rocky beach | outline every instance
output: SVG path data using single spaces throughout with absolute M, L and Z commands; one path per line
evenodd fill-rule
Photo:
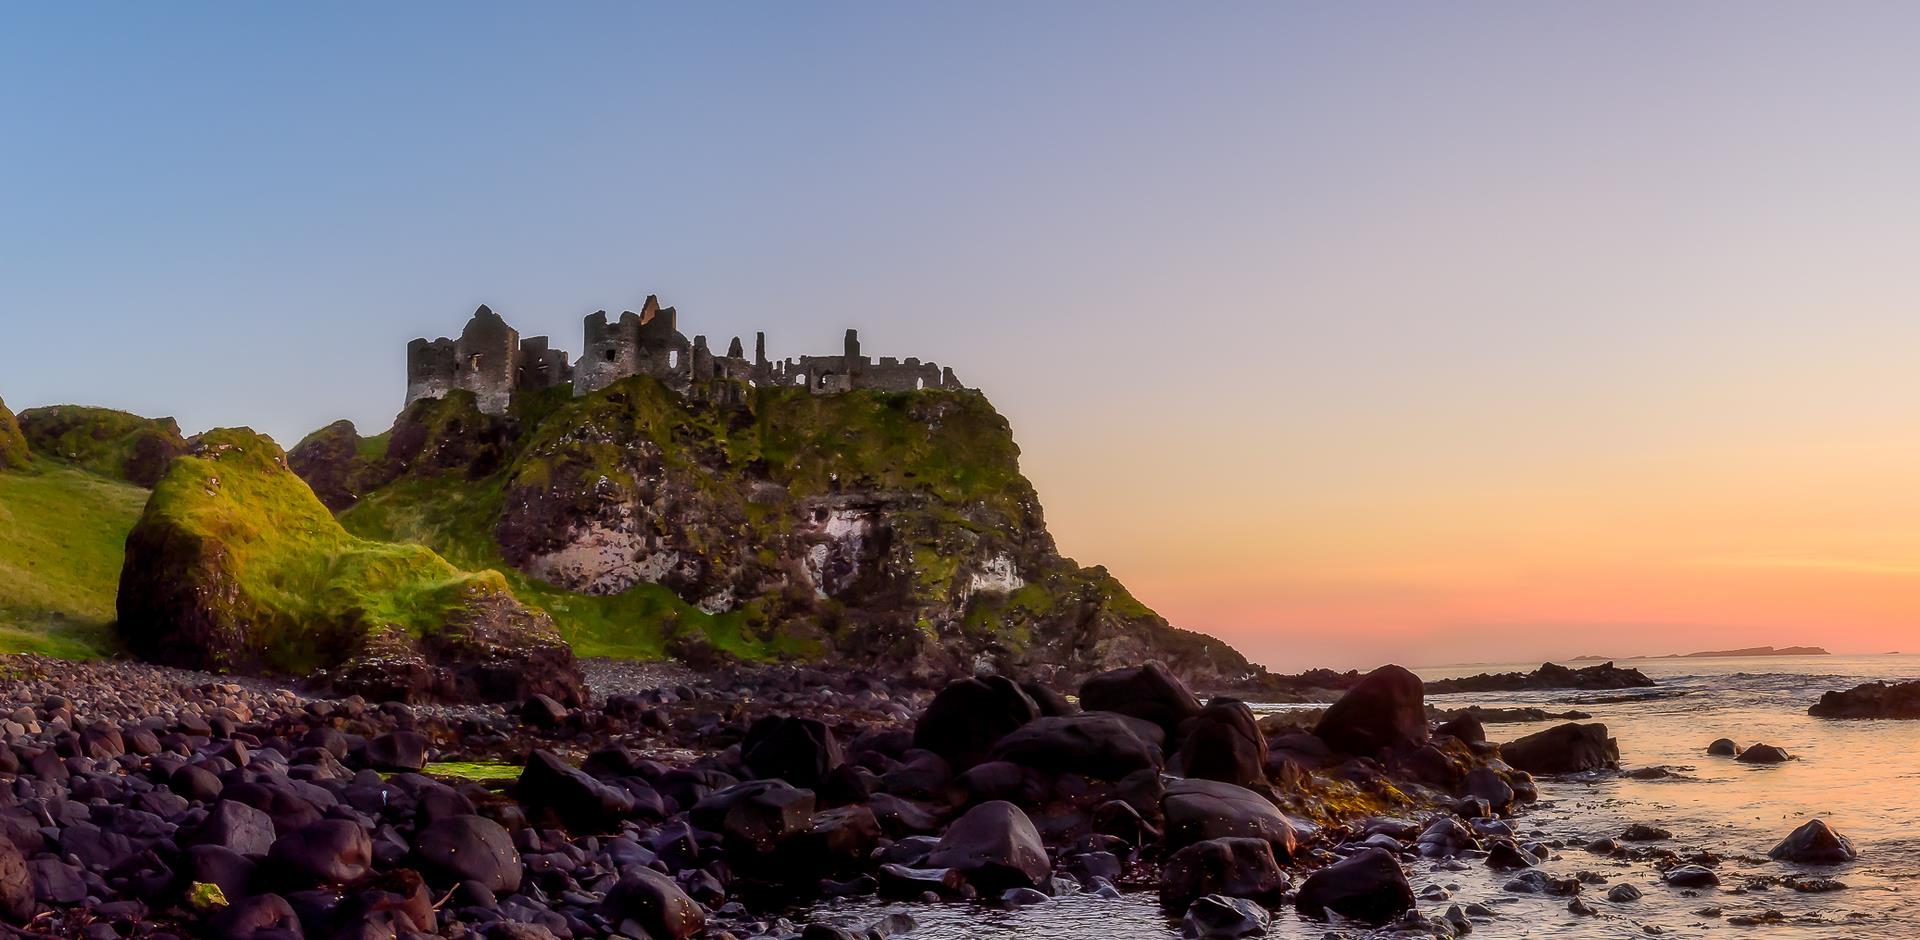
M 1850 892 L 1826 873 L 1853 860 L 1854 845 L 1816 819 L 1782 826 L 1772 860 L 1682 829 L 1658 805 L 1605 797 L 1608 788 L 1698 785 L 1691 767 L 1622 765 L 1623 746 L 1598 722 L 1524 721 L 1494 745 L 1469 710 L 1430 724 L 1420 678 L 1394 666 L 1378 670 L 1323 709 L 1251 707 L 1233 698 L 1202 699 L 1157 664 L 1112 671 L 1066 691 L 998 676 L 900 684 L 875 675 L 778 666 L 701 675 L 685 668 L 589 660 L 584 704 L 570 707 L 542 694 L 511 705 L 401 705 L 130 662 L 79 663 L 15 656 L 0 673 L 7 837 L 0 845 L 0 894 L 10 923 L 28 933 L 110 940 L 135 937 L 282 940 L 289 937 L 688 938 L 1028 935 L 1131 936 L 1514 935 L 1546 916 L 1572 936 L 1608 923 L 1657 932 L 1717 925 L 1876 923 L 1858 903 L 1787 912 L 1753 906 L 1793 897 L 1801 907 Z M 1559 700 L 1589 692 L 1530 692 Z M 1095 921 L 1110 933 L 1073 932 Z

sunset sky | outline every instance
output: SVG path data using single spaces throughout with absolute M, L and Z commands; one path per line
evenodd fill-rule
M 335 417 L 382 430 L 401 405 L 405 342 L 454 332 L 479 302 L 577 355 L 582 315 L 660 297 L 716 343 L 763 328 L 775 356 L 836 351 L 842 328 L 859 327 L 869 355 L 916 355 L 950 364 L 1008 415 L 1063 551 L 1109 568 L 1175 624 L 1216 634 L 1277 669 L 1495 661 L 1794 643 L 1861 652 L 1920 649 L 1920 29 L 1920 5 L 1737 4 L 884 4 L 691 6 L 442 4 L 5 6 L 0 22 L 0 394 L 15 408 L 73 400 L 177 416 L 187 430 L 248 423 L 290 444 Z

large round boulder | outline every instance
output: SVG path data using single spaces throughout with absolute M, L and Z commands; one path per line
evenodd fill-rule
M 1389 922 L 1414 906 L 1415 898 L 1404 872 L 1393 854 L 1381 848 L 1368 848 L 1314 873 L 1303 883 L 1295 900 L 1296 908 L 1307 917 L 1325 920 L 1329 913 L 1376 925 Z
M 1004 676 L 991 676 L 986 678 L 966 678 L 949 684 L 936 694 L 918 720 L 913 733 L 913 747 L 940 755 L 956 773 L 988 760 L 994 746 L 1001 738 L 1040 716 L 1039 706 L 1012 680 Z
M 1076 773 L 1102 780 L 1117 780 L 1135 771 L 1159 767 L 1159 749 L 1143 740 L 1123 717 L 1106 712 L 1089 712 L 1064 716 L 1037 718 L 1000 739 L 991 753 L 993 759 L 1053 773 Z
M 991 800 L 974 807 L 954 822 L 942 836 L 926 862 L 929 867 L 955 869 L 983 893 L 998 893 L 1011 888 L 1044 888 L 1051 883 L 1051 861 L 1038 832 L 1024 812 L 1012 803 Z
M 1570 722 L 1516 740 L 1500 746 L 1501 757 L 1512 767 L 1536 774 L 1560 774 L 1619 767 L 1620 758 L 1617 742 L 1609 736 L 1605 725 L 1598 723 L 1583 724 Z
M 1080 703 L 1084 710 L 1113 712 L 1138 718 L 1157 724 L 1170 736 L 1176 735 L 1182 722 L 1200 713 L 1203 706 L 1191 690 L 1162 663 L 1151 661 L 1141 666 L 1115 670 L 1093 676 L 1083 683 L 1079 693 Z
M 602 782 L 582 771 L 568 765 L 551 752 L 537 748 L 531 754 L 514 788 L 514 795 L 535 816 L 549 815 L 576 833 L 609 832 L 635 811 L 635 800 L 629 792 Z
M 507 830 L 492 820 L 476 815 L 457 815 L 434 821 L 420 830 L 414 838 L 414 851 L 423 872 L 442 886 L 449 887 L 464 881 L 478 882 L 497 894 L 519 891 L 523 872 L 522 860 Z
M 347 885 L 366 875 L 372 863 L 372 842 L 368 831 L 355 822 L 343 819 L 326 819 L 282 835 L 274 843 L 268 854 L 268 862 L 271 868 L 292 883 L 306 885 Z
M 705 929 L 705 912 L 670 877 L 637 864 L 624 869 L 620 880 L 606 895 L 599 907 L 599 911 L 622 935 L 660 940 L 686 940 Z
M 1252 790 L 1219 781 L 1182 779 L 1168 785 L 1160 801 L 1165 821 L 1164 849 L 1176 851 L 1194 843 L 1211 839 L 1238 837 L 1256 838 L 1269 843 L 1277 859 L 1292 860 L 1296 847 L 1296 833 L 1288 820 L 1269 800 Z
M 1269 842 L 1256 838 L 1221 838 L 1200 841 L 1187 846 L 1174 853 L 1163 866 L 1160 888 L 1160 902 L 1167 911 L 1178 911 L 1202 896 L 1214 894 L 1251 899 L 1271 906 L 1277 904 L 1291 883 L 1280 867 Z
M 1822 819 L 1815 818 L 1802 825 L 1773 848 L 1769 854 L 1773 859 L 1804 864 L 1836 864 L 1856 859 L 1858 854 L 1850 840 L 1833 829 Z
M 1375 669 L 1328 708 L 1313 731 L 1334 752 L 1371 757 L 1385 751 L 1405 753 L 1430 739 L 1424 705 L 1424 686 L 1420 678 L 1401 666 L 1388 664 Z
M 845 761 L 844 751 L 830 728 L 817 719 L 769 715 L 754 722 L 742 744 L 742 760 L 746 767 L 757 777 L 782 779 L 798 787 L 817 788 L 829 773 Z
M 1250 709 L 1243 701 L 1216 698 L 1185 726 L 1184 737 L 1171 763 L 1175 773 L 1185 777 L 1215 780 L 1247 787 L 1265 784 L 1268 747 Z

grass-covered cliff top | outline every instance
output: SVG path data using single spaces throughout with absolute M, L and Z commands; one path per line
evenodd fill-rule
M 230 603 L 235 609 L 215 612 L 255 631 L 248 644 L 271 667 L 295 673 L 319 665 L 338 644 L 361 633 L 398 630 L 416 638 L 434 631 L 475 597 L 509 591 L 498 572 L 462 572 L 425 546 L 374 541 L 349 534 L 286 464 L 284 454 L 270 439 L 246 429 L 219 429 L 199 437 L 195 454 L 175 460 L 154 490 L 138 525 L 164 530 L 174 544 L 200 544 L 217 556 L 219 572 L 210 576 L 229 580 L 211 594 L 211 604 Z
M 1015 517 L 1032 498 L 1032 489 L 1018 471 L 1019 452 L 1007 422 L 978 392 L 925 390 L 904 393 L 865 389 L 822 396 L 800 387 L 737 387 L 745 410 L 713 407 L 685 400 L 654 379 L 640 375 L 555 407 L 532 432 L 514 469 L 514 485 L 542 486 L 552 476 L 554 458 L 596 469 L 617 480 L 629 457 L 624 444 L 640 438 L 656 442 L 668 466 L 720 465 L 780 484 L 794 497 L 822 495 L 841 487 L 924 492 L 946 504 L 986 503 Z
M 145 486 L 154 485 L 171 459 L 186 450 L 186 444 L 173 418 L 149 418 L 107 408 L 73 405 L 59 405 L 28 409 L 19 413 L 18 422 L 29 446 L 39 457 L 66 462 L 99 474 Z

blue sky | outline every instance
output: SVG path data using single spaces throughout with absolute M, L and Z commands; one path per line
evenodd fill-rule
M 1914 244 L 1920 245 L 1917 9 L 1903 4 L 1798 5 L 1278 4 L 350 4 L 17 4 L 0 8 L 0 389 L 14 408 L 73 400 L 177 416 L 188 431 L 247 423 L 287 443 L 340 416 L 377 431 L 400 407 L 405 341 L 455 332 L 477 303 L 577 354 L 581 316 L 659 295 L 716 344 L 763 328 L 775 355 L 834 350 L 845 326 L 861 328 L 866 351 L 949 363 L 1010 416 L 1062 547 L 1087 562 L 1105 562 L 1177 623 L 1218 632 L 1276 664 L 1455 658 L 1463 628 L 1490 650 L 1562 654 L 1540 623 L 1626 622 L 1625 653 L 1681 633 L 1802 642 L 1811 623 L 1858 622 L 1872 648 L 1920 609 L 1906 582 L 1860 591 L 1826 581 L 1736 612 L 1715 591 L 1742 559 L 1798 559 L 1791 571 L 1897 570 L 1919 556 L 1899 486 L 1920 456 L 1893 446 L 1920 425 Z M 1776 517 L 1807 488 L 1857 493 L 1859 502 Z M 1385 639 L 1365 649 L 1318 627 L 1361 626 Z M 1715 558 L 1709 583 L 1687 580 L 1694 558 Z M 1658 596 L 1673 602 L 1616 609 L 1614 599 Z M 1879 606 L 1833 607 L 1843 589 Z

